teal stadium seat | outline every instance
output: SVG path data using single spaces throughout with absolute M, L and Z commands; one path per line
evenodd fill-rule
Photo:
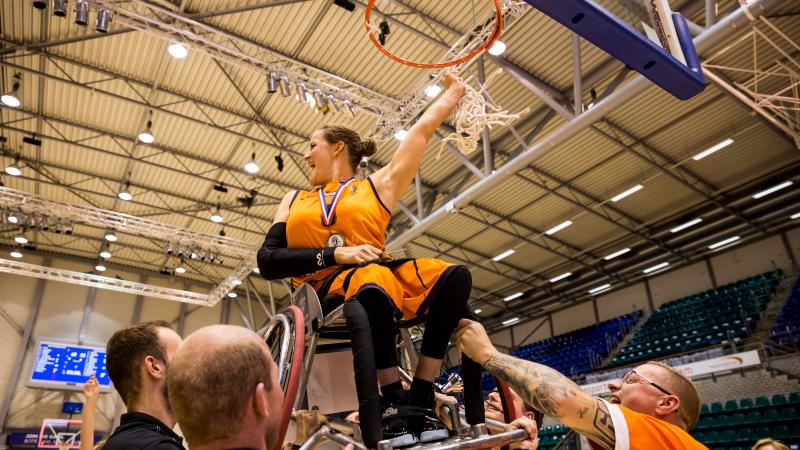
M 768 398 L 765 396 L 760 396 L 755 399 L 755 407 L 758 408 L 766 407 L 770 406 Z
M 781 394 L 776 394 L 772 396 L 771 403 L 774 406 L 781 406 L 786 404 L 787 402 L 785 395 Z
M 753 403 L 753 399 L 751 398 L 744 398 L 739 401 L 739 405 L 740 409 L 748 409 L 753 408 L 754 404 Z

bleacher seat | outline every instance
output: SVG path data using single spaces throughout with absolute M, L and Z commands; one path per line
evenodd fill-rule
M 691 433 L 695 438 L 710 448 L 724 448 L 731 450 L 738 448 L 750 449 L 756 440 L 766 437 L 782 440 L 791 445 L 800 444 L 800 424 L 798 420 L 799 408 L 791 402 L 800 397 L 800 391 L 789 395 L 777 394 L 771 396 L 772 404 L 769 397 L 747 398 L 702 405 L 700 418 L 695 428 Z
M 780 270 L 775 270 L 720 287 L 715 290 L 700 293 L 664 304 L 654 311 L 642 326 L 610 363 L 611 367 L 629 365 L 639 361 L 661 358 L 666 355 L 685 352 L 726 342 L 739 341 L 747 336 L 754 330 L 759 319 L 767 304 L 772 297 L 782 277 Z M 681 328 L 676 328 L 675 323 L 681 323 Z
M 796 348 L 800 342 L 800 278 L 798 278 L 790 293 L 788 298 L 770 333 L 770 339 L 784 346 Z

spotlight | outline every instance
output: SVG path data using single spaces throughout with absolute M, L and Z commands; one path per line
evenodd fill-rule
M 179 274 L 183 274 L 187 271 L 186 270 L 183 266 L 183 260 L 181 260 L 178 266 L 175 267 L 174 271 Z
M 323 107 L 327 106 L 327 99 L 326 97 L 320 89 L 316 89 L 314 92 L 314 97 L 316 101 L 316 103 L 322 107 Z
M 34 8 L 42 10 L 47 8 L 47 2 L 44 0 L 34 0 L 33 3 Z
M 59 219 L 56 223 L 54 232 L 55 231 L 58 235 L 59 234 L 62 232 L 62 224 L 60 220 Z
M 23 245 L 28 243 L 29 242 L 28 239 L 21 235 L 14 238 L 15 242 L 16 242 Z
M 341 111 L 337 102 L 335 98 L 332 94 L 329 94 L 327 98 L 328 104 L 332 105 L 336 112 L 340 112 Z
M 212 188 L 216 191 L 223 193 L 227 193 L 228 191 L 228 189 L 223 185 L 225 184 L 221 183 L 217 185 L 212 186 L 214 187 Z
M 395 132 L 394 136 L 396 140 L 401 141 L 402 141 L 407 137 L 408 131 L 403 129 L 399 129 Z
M 356 6 L 353 2 L 346 0 L 334 0 L 334 4 L 346 10 L 351 12 L 355 10 Z
M 284 97 L 288 97 L 291 95 L 291 91 L 290 84 L 288 77 L 284 76 L 280 78 L 280 84 L 281 92 Z
M 15 108 L 19 107 L 21 105 L 21 101 L 19 97 L 19 91 L 21 84 L 21 76 L 18 72 L 13 78 L 12 89 L 0 96 L 0 101 L 7 106 Z
M 215 223 L 219 223 L 223 222 L 223 218 L 220 214 L 219 203 L 217 206 L 210 217 L 210 220 Z
M 230 298 L 236 298 L 237 296 L 238 295 L 234 292 L 230 292 L 226 295 Z
M 190 259 L 198 259 L 198 256 L 196 252 L 192 251 L 190 255 Z
M 112 255 L 108 250 L 107 248 L 99 253 L 99 256 L 105 259 L 109 259 L 113 256 Z
M 23 254 L 18 250 L 14 250 L 10 252 L 10 256 L 14 257 L 12 258 L 18 258 L 16 259 L 22 258 Z
M 49 218 L 47 217 L 42 217 L 40 221 L 41 225 L 41 229 L 44 231 L 49 231 L 50 226 L 49 223 Z
M 35 229 L 37 226 L 37 222 L 35 213 L 31 213 L 28 217 L 28 219 L 29 227 Z
M 280 171 L 281 173 L 284 167 L 284 162 L 281 155 L 280 154 L 275 156 L 275 159 L 279 173 Z
M 82 26 L 86 26 L 88 22 L 89 9 L 89 5 L 87 0 L 77 0 L 75 8 L 75 17 L 74 22 L 78 25 Z
M 273 70 L 268 73 L 268 77 L 267 92 L 269 93 L 273 93 L 277 92 L 278 86 L 278 79 L 276 74 Z
M 259 165 L 256 163 L 255 158 L 255 152 L 253 152 L 251 158 L 249 162 L 245 164 L 244 169 L 247 172 L 251 174 L 256 174 L 260 169 Z
M 98 272 L 102 272 L 106 271 L 107 268 L 102 263 L 98 263 L 95 267 L 94 269 Z
M 111 16 L 110 12 L 106 9 L 100 9 L 97 13 L 96 23 L 95 25 L 96 31 L 103 33 L 107 33 L 110 25 L 111 20 Z
M 22 173 L 20 168 L 19 167 L 19 163 L 20 157 L 21 156 L 17 155 L 14 160 L 14 162 L 9 165 L 5 167 L 5 173 L 12 176 L 20 176 Z
M 104 238 L 105 240 L 111 242 L 115 242 L 119 239 L 118 238 L 112 229 L 105 232 Z
M 506 46 L 502 41 L 498 40 L 496 40 L 489 49 L 488 52 L 490 55 L 497 56 L 502 55 L 505 51 L 507 47 Z
M 226 232 L 225 232 L 224 228 L 221 228 L 219 232 L 219 236 L 224 237 L 226 236 Z
M 385 20 L 379 24 L 379 26 L 380 32 L 378 38 L 381 45 L 385 45 L 386 41 L 386 39 L 390 33 L 389 23 Z
M 182 43 L 176 42 L 172 42 L 168 47 L 168 52 L 173 58 L 178 59 L 185 59 L 188 55 L 188 50 Z
M 349 100 L 344 100 L 344 104 L 347 108 L 350 113 L 354 118 L 356 117 L 355 108 L 352 102 L 348 99 Z
M 63 230 L 66 235 L 72 235 L 73 233 L 73 226 L 71 222 L 68 222 L 64 225 Z
M 60 17 L 65 17 L 67 13 L 67 0 L 53 0 L 53 15 Z
M 20 218 L 18 214 L 18 213 L 13 212 L 9 212 L 8 215 L 7 219 L 9 223 L 16 224 L 20 223 Z
M 154 142 L 155 138 L 151 131 L 152 125 L 152 120 L 148 120 L 146 126 L 144 130 L 138 134 L 138 139 L 143 143 L 147 144 L 151 144 Z M 152 115 L 152 111 L 150 114 Z
M 231 281 L 231 284 L 237 286 L 242 284 L 242 281 L 237 279 L 235 279 Z
M 35 133 L 31 136 L 25 136 L 23 137 L 23 141 L 24 143 L 39 147 L 41 146 L 42 142 L 40 139 L 36 138 L 36 134 Z
M 307 101 L 306 96 L 306 92 L 304 83 L 300 82 L 296 84 L 297 94 L 297 100 L 301 102 L 305 102 Z
M 130 201 L 133 199 L 133 195 L 130 191 L 130 183 L 131 182 L 127 181 L 124 184 L 123 188 L 118 194 L 118 198 L 124 201 Z
M 442 89 L 439 85 L 435 84 L 432 84 L 425 88 L 425 93 L 428 98 L 435 98 L 441 93 Z

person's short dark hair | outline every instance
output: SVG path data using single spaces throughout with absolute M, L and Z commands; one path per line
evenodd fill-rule
M 119 330 L 110 338 L 107 345 L 106 364 L 109 376 L 124 402 L 128 407 L 136 401 L 141 389 L 141 383 L 139 366 L 145 357 L 151 356 L 166 363 L 166 357 L 165 350 L 158 337 L 158 328 L 172 329 L 167 321 L 157 320 L 126 327 Z
M 272 387 L 270 357 L 257 341 L 243 333 L 238 336 L 228 335 L 226 340 L 219 342 L 211 348 L 198 346 L 190 336 L 174 356 L 168 375 L 168 392 L 170 403 L 187 441 L 191 445 L 200 445 L 229 438 L 239 430 L 236 424 L 241 423 L 247 412 L 247 406 L 257 385 L 262 382 L 266 389 L 280 389 L 280 385 Z

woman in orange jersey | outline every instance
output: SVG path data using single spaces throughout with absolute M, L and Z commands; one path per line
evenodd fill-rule
M 309 282 L 322 298 L 331 295 L 341 296 L 345 301 L 358 300 L 366 311 L 372 333 L 378 381 L 383 395 L 383 439 L 391 439 L 394 447 L 446 438 L 447 430 L 435 419 L 432 383 L 438 374 L 450 337 L 460 318 L 470 314 L 466 306 L 471 288 L 471 275 L 464 266 L 452 265 L 436 259 L 389 260 L 384 253 L 385 236 L 392 209 L 411 184 L 419 167 L 427 144 L 434 132 L 455 108 L 465 91 L 463 81 L 448 73 L 442 81 L 447 90 L 420 118 L 410 130 L 388 164 L 363 180 L 355 179 L 358 164 L 376 152 L 375 143 L 344 127 L 326 126 L 314 132 L 304 158 L 310 168 L 310 185 L 320 187 L 311 191 L 293 191 L 286 194 L 276 214 L 274 222 L 258 255 L 260 273 L 268 280 L 292 276 L 293 287 Z M 394 342 L 394 319 L 415 317 L 427 313 L 426 326 L 421 347 L 421 355 L 410 390 L 404 391 L 401 385 Z

